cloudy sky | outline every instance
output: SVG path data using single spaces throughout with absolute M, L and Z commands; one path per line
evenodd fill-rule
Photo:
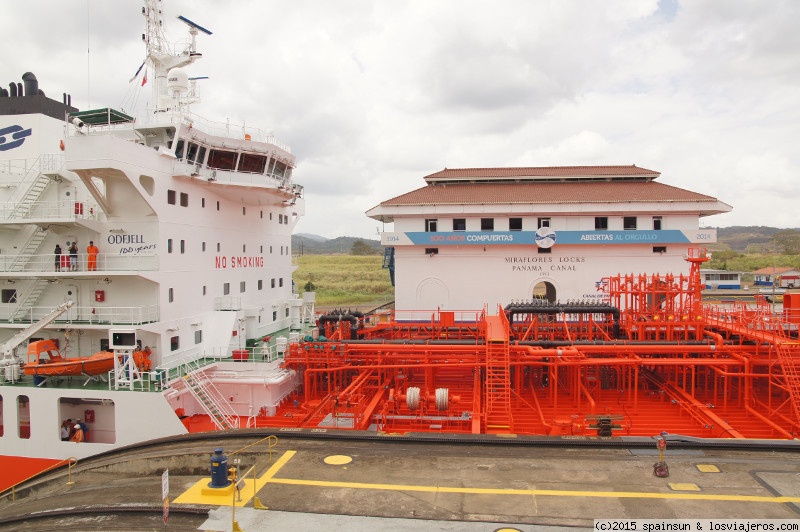
M 631 164 L 661 172 L 660 182 L 714 196 L 734 207 L 734 212 L 701 220 L 703 226 L 760 225 L 800 228 L 800 34 L 794 26 L 800 18 L 800 2 L 741 0 L 502 0 L 493 2 L 465 0 L 165 0 L 163 7 L 168 40 L 175 43 L 186 39 L 185 27 L 175 17 L 181 14 L 214 32 L 197 40 L 204 58 L 190 68 L 190 76 L 209 76 L 202 86 L 203 103 L 192 109 L 209 120 L 229 121 L 273 131 L 299 158 L 294 180 L 305 186 L 307 214 L 295 231 L 323 235 L 377 238 L 378 224 L 363 213 L 382 201 L 424 185 L 423 176 L 445 168 L 472 167 Z M 76 107 L 127 107 L 150 98 L 148 90 L 136 96 L 137 83 L 128 83 L 143 59 L 141 0 L 5 0 L 0 23 L 4 51 L 0 77 L 3 87 L 31 70 L 48 96 L 69 92 Z

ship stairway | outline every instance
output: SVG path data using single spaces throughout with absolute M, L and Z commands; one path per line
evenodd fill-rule
M 23 320 L 25 316 L 31 309 L 47 286 L 47 281 L 42 279 L 36 279 L 29 282 L 27 290 L 22 290 L 17 292 L 18 304 L 12 313 L 9 321 L 12 323 L 19 320 Z M 30 319 L 25 321 L 33 321 L 32 316 Z
M 7 219 L 19 219 L 27 217 L 31 208 L 39 199 L 51 182 L 64 180 L 64 176 L 61 169 L 62 159 L 57 154 L 44 154 L 35 161 L 15 192 L 8 202 L 15 204 L 8 215 Z
M 29 226 L 14 245 L 16 249 L 20 250 L 10 262 L 6 268 L 6 271 L 15 272 L 23 270 L 33 255 L 35 255 L 41 244 L 44 240 L 48 233 L 47 229 L 37 226 Z
M 783 372 L 786 388 L 789 394 L 793 410 L 797 420 L 800 421 L 800 344 L 791 344 L 793 349 L 784 344 L 777 345 L 776 350 Z
M 503 311 L 497 316 L 487 316 L 486 321 L 487 328 L 486 339 L 486 380 L 485 384 L 486 396 L 486 432 L 512 432 L 510 366 L 509 323 Z
M 225 430 L 239 428 L 239 418 L 233 410 L 231 406 L 204 371 L 193 371 L 187 373 L 184 379 L 187 387 L 209 417 L 219 430 Z

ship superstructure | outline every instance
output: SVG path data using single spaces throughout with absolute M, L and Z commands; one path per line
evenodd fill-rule
M 153 89 L 152 106 L 135 113 L 109 107 L 79 111 L 65 94 L 60 102 L 45 96 L 32 72 L 0 95 L 0 344 L 15 339 L 0 361 L 0 439 L 4 453 L 52 458 L 77 454 L 56 448 L 59 421 L 92 411 L 96 417 L 89 441 L 77 451 L 80 456 L 101 451 L 92 443 L 125 444 L 142 437 L 124 433 L 122 419 L 149 410 L 145 438 L 187 431 L 158 388 L 166 386 L 164 380 L 170 369 L 203 360 L 229 358 L 277 331 L 297 327 L 303 303 L 292 291 L 291 232 L 304 212 L 303 188 L 292 180 L 297 158 L 269 132 L 209 121 L 192 112 L 199 99 L 196 83 L 184 69 L 203 56 L 197 50 L 197 35 L 212 32 L 186 18 L 178 17 L 189 28 L 189 41 L 173 50 L 164 37 L 161 2 L 148 0 L 144 4 L 146 60 L 134 83 Z M 40 378 L 33 387 L 21 370 L 28 341 L 52 340 L 66 359 L 108 350 L 120 353 L 106 390 L 87 391 L 81 378 L 69 384 Z M 130 366 L 135 351 L 149 351 L 153 372 Z M 55 316 L 53 310 L 70 301 L 68 309 Z M 142 387 L 159 393 L 140 394 Z

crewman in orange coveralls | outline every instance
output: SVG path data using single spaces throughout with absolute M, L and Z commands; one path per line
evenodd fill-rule
M 87 262 L 87 271 L 97 271 L 97 256 L 99 253 L 99 248 L 93 244 L 93 241 L 90 241 L 87 250 L 88 259 Z

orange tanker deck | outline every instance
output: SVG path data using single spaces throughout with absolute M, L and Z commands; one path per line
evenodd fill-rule
M 797 333 L 800 320 L 800 295 L 787 294 L 781 314 L 762 299 L 751 305 L 713 306 L 701 304 L 700 264 L 707 260 L 704 250 L 692 250 L 690 275 L 622 275 L 604 280 L 604 301 L 556 303 L 540 300 L 513 303 L 495 312 L 434 311 L 423 321 L 418 311 L 383 321 L 353 313 L 323 316 L 319 322 L 319 337 L 291 345 L 283 365 L 302 374 L 302 386 L 270 417 L 259 417 L 256 425 L 393 432 L 485 433 L 514 435 L 601 436 L 652 436 L 665 432 L 703 438 L 795 439 L 800 433 L 800 346 Z

